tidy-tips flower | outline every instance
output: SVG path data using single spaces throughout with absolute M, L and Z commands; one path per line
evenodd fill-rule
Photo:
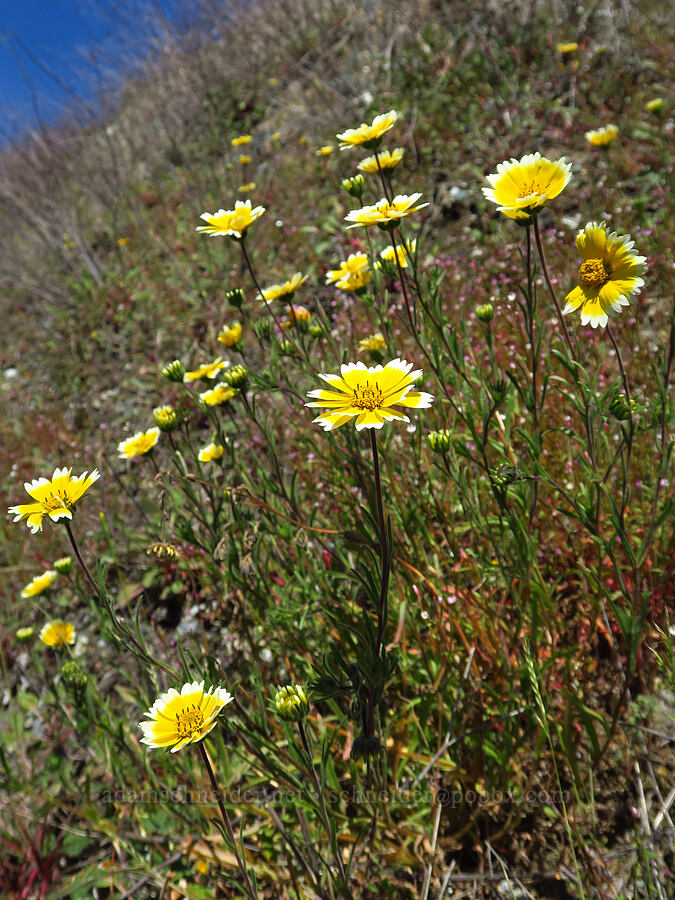
M 232 398 L 236 392 L 227 384 L 219 383 L 212 389 L 199 394 L 199 399 L 205 406 L 210 407 L 224 404 Z
M 591 146 L 600 147 L 605 147 L 614 141 L 618 134 L 618 126 L 611 124 L 595 130 L 591 130 L 585 133 L 585 137 L 587 141 Z
M 304 306 L 291 304 L 288 308 L 288 317 L 281 327 L 288 328 L 296 327 L 301 333 L 307 333 L 311 319 L 311 312 Z
M 178 415 L 174 407 L 170 405 L 163 405 L 153 409 L 153 421 L 160 431 L 169 433 L 175 430 L 178 426 Z
M 180 360 L 175 360 L 165 365 L 161 371 L 161 375 L 169 381 L 177 383 L 183 382 L 185 373 L 183 365 Z
M 383 136 L 398 120 L 399 114 L 396 110 L 392 110 L 387 113 L 376 116 L 370 125 L 363 123 L 356 129 L 349 129 L 337 135 L 342 150 L 362 145 L 368 148 L 377 148 Z
M 386 347 L 386 342 L 384 337 L 379 331 L 359 341 L 358 348 L 361 352 L 366 352 L 374 362 L 379 363 L 384 359 Z
M 252 141 L 252 136 L 249 134 L 246 134 L 239 136 L 232 139 L 231 143 L 233 147 L 237 147 L 245 145 Z
M 190 383 L 196 380 L 207 378 L 213 380 L 221 370 L 227 367 L 228 363 L 221 358 L 223 357 L 217 357 L 213 362 L 201 365 L 198 369 L 191 371 L 185 372 L 183 379 L 184 383 Z
M 564 157 L 554 162 L 536 153 L 523 156 L 520 160 L 513 158 L 498 165 L 496 173 L 486 176 L 490 187 L 483 187 L 482 191 L 486 198 L 497 205 L 499 211 L 511 219 L 528 220 L 539 212 L 548 201 L 558 196 L 569 182 L 571 175 L 571 164 L 566 161 Z
M 20 596 L 25 599 L 31 597 L 39 595 L 50 588 L 53 582 L 57 577 L 57 572 L 54 570 L 48 570 L 34 577 L 22 590 Z
M 39 636 L 40 640 L 47 646 L 58 648 L 74 644 L 75 640 L 75 630 L 73 625 L 60 620 L 55 620 L 46 624 L 41 630 Z
M 343 179 L 341 183 L 345 191 L 352 196 L 358 199 L 361 198 L 365 189 L 365 180 L 362 174 L 361 174 Z
M 240 193 L 248 193 L 256 189 L 256 181 L 252 181 L 241 185 L 238 189 Z
M 67 556 L 56 559 L 51 566 L 58 574 L 65 575 L 69 574 L 72 571 L 73 565 L 72 557 Z
M 227 385 L 233 388 L 237 388 L 241 389 L 246 383 L 248 379 L 248 370 L 243 364 L 236 364 L 227 369 L 223 374 L 223 378 Z
M 387 150 L 378 152 L 374 155 L 367 157 L 360 162 L 357 167 L 359 171 L 371 174 L 376 174 L 381 170 L 384 172 L 389 172 L 399 164 L 403 157 L 405 151 L 401 148 L 396 148 L 391 151 Z
M 578 43 L 574 42 L 567 42 L 565 43 L 558 43 L 556 48 L 559 53 L 563 55 L 575 53 L 578 49 Z
M 351 291 L 357 291 L 366 286 L 372 277 L 367 254 L 362 252 L 352 253 L 346 260 L 341 261 L 337 269 L 328 271 L 326 275 L 326 283 L 334 283 L 340 290 Z
M 213 442 L 199 450 L 198 457 L 199 461 L 204 463 L 214 461 L 220 459 L 224 453 L 224 446 Z
M 8 511 L 16 522 L 26 519 L 33 534 L 42 529 L 42 519 L 47 516 L 53 521 L 63 518 L 72 519 L 72 508 L 94 482 L 101 477 L 96 469 L 89 474 L 85 472 L 76 478 L 71 475 L 72 469 L 57 468 L 51 479 L 41 477 L 23 486 L 34 502 L 11 507 Z
M 162 694 L 145 715 L 148 720 L 138 724 L 144 734 L 140 741 L 152 748 L 170 748 L 173 754 L 187 744 L 200 741 L 214 728 L 218 716 L 224 707 L 235 698 L 223 687 L 211 687 L 208 691 L 204 691 L 204 681 L 184 684 L 179 692 L 173 688 Z
M 408 267 L 408 260 L 414 257 L 416 246 L 416 239 L 410 242 L 402 243 L 398 243 L 395 252 L 393 246 L 388 246 L 380 252 L 380 259 L 386 262 L 396 265 L 396 262 L 402 268 Z M 382 268 L 382 264 L 378 262 L 378 267 Z
M 308 276 L 304 276 L 297 271 L 289 280 L 280 284 L 275 284 L 263 290 L 262 294 L 265 301 L 270 301 L 291 296 L 295 291 L 307 281 Z
M 326 145 L 321 147 L 316 151 L 316 155 L 324 157 L 332 154 L 334 149 L 332 145 Z
M 279 688 L 276 692 L 274 700 L 275 711 L 278 717 L 285 721 L 294 722 L 300 722 L 306 718 L 309 707 L 309 702 L 305 691 L 303 687 L 297 684 L 293 684 Z
M 239 163 L 243 166 L 245 166 L 251 163 L 251 157 L 247 155 L 241 155 L 239 158 Z
M 408 408 L 429 408 L 434 398 L 430 394 L 412 390 L 414 383 L 422 374 L 422 370 L 411 371 L 413 364 L 401 359 L 395 359 L 383 366 L 366 367 L 362 362 L 342 364 L 340 375 L 328 374 L 318 374 L 320 378 L 328 384 L 330 389 L 321 388 L 310 391 L 307 395 L 313 400 L 305 405 L 329 410 L 314 420 L 327 431 L 340 427 L 354 417 L 357 431 L 366 428 L 380 429 L 386 421 L 395 420 L 410 422 L 404 410 Z
M 598 223 L 591 222 L 576 237 L 576 247 L 583 260 L 579 270 L 579 283 L 566 297 L 565 314 L 580 308 L 582 325 L 590 324 L 594 328 L 607 325 L 608 317 L 618 314 L 624 306 L 628 307 L 645 283 L 641 276 L 646 272 L 646 257 L 638 256 L 630 236 L 621 236 L 607 230 L 604 222 Z
M 152 450 L 156 444 L 160 434 L 160 430 L 157 426 L 144 432 L 139 432 L 118 444 L 118 457 L 124 459 L 132 459 L 146 454 Z
M 242 326 L 240 322 L 236 321 L 229 326 L 223 328 L 216 339 L 226 347 L 236 347 L 241 340 L 242 334 Z
M 384 230 L 392 230 L 397 227 L 401 219 L 429 205 L 425 203 L 415 205 L 422 195 L 421 193 L 415 193 L 411 195 L 398 195 L 390 201 L 384 198 L 373 205 L 354 210 L 347 214 L 345 221 L 349 222 L 348 228 L 363 226 L 377 225 Z
M 196 231 L 208 234 L 212 236 L 227 236 L 239 241 L 245 237 L 246 229 L 265 213 L 265 208 L 260 206 L 253 208 L 250 200 L 242 201 L 236 200 L 234 210 L 227 210 L 221 209 L 214 213 L 205 212 L 199 216 L 209 224 L 202 226 L 197 226 Z
M 34 636 L 35 628 L 31 626 L 24 626 L 17 629 L 16 633 L 16 637 L 18 641 L 27 642 Z

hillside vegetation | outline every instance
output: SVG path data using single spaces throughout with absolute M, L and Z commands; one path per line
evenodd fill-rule
M 673 21 L 667 4 L 395 0 L 264 0 L 250 5 L 200 4 L 188 29 L 158 20 L 149 55 L 132 56 L 121 89 L 20 141 L 0 155 L 1 483 L 9 514 L 0 525 L 4 600 L 0 617 L 0 885 L 12 898 L 420 898 L 660 898 L 675 894 L 675 658 L 672 395 L 675 319 L 672 249 Z

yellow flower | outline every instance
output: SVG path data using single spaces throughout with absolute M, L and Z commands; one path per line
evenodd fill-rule
M 229 385 L 221 383 L 211 389 L 199 394 L 199 400 L 207 406 L 214 406 L 223 404 L 233 397 L 236 393 Z
M 138 457 L 144 455 L 153 449 L 159 437 L 160 430 L 157 426 L 144 432 L 139 432 L 126 440 L 118 443 L 118 457 L 124 459 L 129 459 Z
M 256 187 L 256 182 L 252 181 L 242 185 L 239 188 L 239 192 L 243 193 L 253 191 Z
M 271 140 L 275 142 L 276 142 L 280 141 L 281 137 L 281 133 L 277 131 L 278 132 L 274 132 L 271 136 Z
M 170 747 L 172 752 L 176 752 L 187 744 L 200 741 L 212 730 L 222 709 L 234 699 L 228 691 L 220 687 L 213 687 L 204 692 L 204 681 L 183 684 L 180 693 L 173 687 L 160 696 L 145 715 L 149 719 L 138 724 L 144 734 L 140 741 L 152 748 Z
M 303 306 L 299 305 L 289 305 L 288 310 L 288 319 L 283 323 L 283 327 L 287 328 L 296 327 L 302 332 L 306 332 L 311 318 L 311 314 L 309 310 Z
M 252 141 L 252 135 L 246 134 L 232 139 L 231 143 L 233 147 L 237 147 L 245 145 Z
M 307 280 L 308 276 L 304 276 L 297 271 L 290 280 L 280 284 L 275 284 L 262 291 L 263 296 L 266 301 L 276 300 L 291 295 Z
M 553 162 L 537 153 L 526 155 L 519 160 L 513 158 L 498 165 L 496 174 L 488 175 L 489 188 L 483 187 L 482 190 L 486 198 L 498 206 L 498 210 L 513 219 L 528 219 L 539 212 L 546 202 L 558 196 L 569 182 L 571 175 L 571 164 L 566 162 L 565 157 Z
M 379 331 L 361 340 L 358 346 L 359 350 L 366 352 L 380 352 L 386 348 L 386 342 L 384 337 Z
M 214 236 L 228 236 L 236 240 L 242 240 L 248 227 L 265 213 L 265 208 L 261 206 L 253 208 L 250 200 L 242 201 L 236 200 L 234 210 L 227 210 L 221 209 L 213 214 L 206 212 L 199 216 L 209 224 L 205 226 L 197 226 L 196 231 L 205 233 Z
M 611 124 L 596 130 L 592 130 L 585 133 L 585 137 L 590 146 L 603 147 L 607 146 L 614 141 L 618 134 L 618 126 Z
M 33 636 L 35 629 L 31 626 L 24 626 L 17 629 L 16 634 L 16 638 L 20 641 L 25 642 L 30 640 Z
M 361 145 L 374 148 L 379 144 L 385 132 L 389 130 L 395 124 L 399 117 L 398 111 L 392 110 L 387 113 L 376 116 L 371 125 L 363 123 L 356 129 L 350 129 L 337 135 L 341 150 Z
M 220 459 L 224 453 L 224 446 L 213 442 L 199 450 L 198 457 L 199 461 L 204 463 L 214 461 Z
M 390 170 L 396 167 L 400 162 L 405 151 L 401 148 L 396 148 L 392 151 L 385 150 L 372 156 L 367 157 L 359 163 L 357 167 L 359 171 L 371 174 L 377 174 L 380 168 L 384 171 Z M 378 159 L 379 161 L 379 169 L 378 166 Z
M 567 302 L 563 312 L 567 313 L 580 308 L 582 325 L 590 324 L 594 328 L 607 325 L 608 317 L 618 314 L 623 306 L 628 306 L 644 285 L 644 280 L 640 277 L 646 270 L 646 257 L 638 256 L 630 236 L 621 236 L 607 230 L 604 223 L 588 223 L 578 234 L 576 240 L 577 249 L 583 260 L 579 270 L 579 284 L 566 297 Z
M 232 347 L 236 345 L 240 342 L 242 334 L 242 327 L 239 321 L 235 321 L 231 326 L 223 328 L 217 338 L 218 341 L 228 347 Z
M 314 420 L 327 431 L 340 427 L 356 416 L 356 429 L 371 428 L 381 429 L 385 421 L 394 420 L 409 422 L 403 408 L 429 408 L 433 400 L 431 394 L 411 390 L 412 385 L 422 374 L 422 370 L 411 371 L 413 364 L 400 359 L 395 359 L 383 366 L 367 367 L 362 362 L 342 364 L 340 375 L 318 374 L 320 378 L 329 384 L 332 389 L 317 389 L 307 393 L 315 402 L 306 403 L 308 407 L 327 408 L 328 412 Z
M 186 384 L 203 378 L 207 378 L 211 379 L 215 378 L 218 372 L 226 367 L 227 363 L 219 356 L 213 362 L 202 365 L 196 370 L 185 372 L 183 380 Z
M 390 246 L 381 251 L 380 256 L 382 260 L 395 264 L 397 259 L 401 268 L 406 268 L 408 264 L 408 259 L 413 257 L 416 249 L 416 239 L 410 242 L 402 243 L 398 243 L 396 249 L 396 254 L 394 251 L 394 247 Z M 380 262 L 377 267 L 381 267 Z
M 578 49 L 578 43 L 574 42 L 570 42 L 566 43 L 558 43 L 556 48 L 559 53 L 563 55 L 568 54 L 575 53 Z
M 316 152 L 316 156 L 327 156 L 333 153 L 334 148 L 330 145 L 326 145 L 319 148 Z
M 247 155 L 241 155 L 239 158 L 239 162 L 243 167 L 251 162 L 251 157 Z
M 178 415 L 174 407 L 170 405 L 163 405 L 153 409 L 153 422 L 161 431 L 169 433 L 175 430 L 178 426 Z
M 33 533 L 41 530 L 43 517 L 48 516 L 53 522 L 63 517 L 72 519 L 72 508 L 93 483 L 101 477 L 96 469 L 89 475 L 85 472 L 76 478 L 71 476 L 72 469 L 56 468 L 51 480 L 43 477 L 23 485 L 25 489 L 35 502 L 11 507 L 8 511 L 14 518 L 15 523 L 27 518 L 27 524 Z
M 653 99 L 649 101 L 645 104 L 645 108 L 648 112 L 652 113 L 657 114 L 661 113 L 663 106 L 664 102 L 662 98 L 658 97 Z
M 308 138 L 304 135 L 300 137 L 298 142 L 299 142 L 300 145 L 306 145 L 308 141 Z
M 384 198 L 374 205 L 351 211 L 344 219 L 350 223 L 347 228 L 362 226 L 378 225 L 384 230 L 391 230 L 399 224 L 400 219 L 428 205 L 428 202 L 413 206 L 421 196 L 421 192 L 410 195 L 397 195 L 391 202 Z
M 23 599 L 39 595 L 49 588 L 53 582 L 57 577 L 57 572 L 54 570 L 48 570 L 40 575 L 34 577 L 22 590 L 20 595 Z
M 117 239 L 117 243 L 120 247 L 124 246 L 128 244 L 130 239 L 127 237 L 121 237 Z
M 46 624 L 40 631 L 39 637 L 45 645 L 58 648 L 74 644 L 75 640 L 75 630 L 73 625 L 59 620 L 55 620 Z
M 275 77 L 272 77 L 268 78 L 268 85 L 273 86 L 277 86 L 279 82 L 277 78 Z
M 345 260 L 341 262 L 338 269 L 329 271 L 326 276 L 326 283 L 335 283 L 339 289 L 347 291 L 357 291 L 364 287 L 372 277 L 367 253 L 353 253 Z

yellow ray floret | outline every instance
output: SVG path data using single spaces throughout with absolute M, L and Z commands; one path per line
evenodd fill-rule
M 535 214 L 550 200 L 558 196 L 569 182 L 571 175 L 571 164 L 566 162 L 564 157 L 554 162 L 536 153 L 526 155 L 519 160 L 514 158 L 499 164 L 496 173 L 486 176 L 490 187 L 483 187 L 482 191 L 486 198 L 497 205 L 499 211 L 511 219 L 526 219 Z
M 250 200 L 242 201 L 236 200 L 234 210 L 227 210 L 221 209 L 214 213 L 205 212 L 199 216 L 209 224 L 202 226 L 197 226 L 196 231 L 208 234 L 212 236 L 228 236 L 239 241 L 244 237 L 246 229 L 261 216 L 265 213 L 265 208 L 261 206 L 253 208 Z
M 415 193 L 411 195 L 398 195 L 390 201 L 385 198 L 373 205 L 350 211 L 344 220 L 349 222 L 348 228 L 363 226 L 377 225 L 384 229 L 395 227 L 402 218 L 429 205 L 425 203 L 415 205 L 422 195 L 421 193 Z
M 399 117 L 399 113 L 394 109 L 387 113 L 376 116 L 370 125 L 363 123 L 356 129 L 349 129 L 337 135 L 341 150 L 347 149 L 361 145 L 374 146 L 379 142 L 384 134 L 395 124 Z
M 576 246 L 583 261 L 579 270 L 579 283 L 566 297 L 565 314 L 580 308 L 582 325 L 590 324 L 594 328 L 607 326 L 609 316 L 617 315 L 624 306 L 629 306 L 644 285 L 643 275 L 646 270 L 646 257 L 638 256 L 630 236 L 623 236 L 607 231 L 605 223 L 588 223 L 577 235 Z
M 430 394 L 411 390 L 415 381 L 422 375 L 422 370 L 411 371 L 414 364 L 395 358 L 384 366 L 366 367 L 362 362 L 342 364 L 340 375 L 324 374 L 318 376 L 331 387 L 309 391 L 308 395 L 313 401 L 305 405 L 330 410 L 314 420 L 327 431 L 340 427 L 354 417 L 356 429 L 371 428 L 380 429 L 386 421 L 395 420 L 410 422 L 404 410 L 410 408 L 429 408 L 434 398 Z
M 389 171 L 396 167 L 403 158 L 404 152 L 403 148 L 396 148 L 390 152 L 387 150 L 379 151 L 374 155 L 367 157 L 360 162 L 357 167 L 359 171 L 374 175 L 380 171 Z
M 53 522 L 63 518 L 72 519 L 72 509 L 81 497 L 100 476 L 97 470 L 93 470 L 88 476 L 87 472 L 73 478 L 71 474 L 72 469 L 57 468 L 51 479 L 42 477 L 24 485 L 25 489 L 35 502 L 11 507 L 8 511 L 16 522 L 26 519 L 28 526 L 34 534 L 41 529 L 44 516 L 48 516 Z
M 229 363 L 225 361 L 219 356 L 212 363 L 203 364 L 196 370 L 185 372 L 183 379 L 184 383 L 190 383 L 196 380 L 207 378 L 211 379 L 215 378 L 219 371 L 227 367 Z
M 124 459 L 132 459 L 144 455 L 153 449 L 156 444 L 160 434 L 160 429 L 156 427 L 143 432 L 139 432 L 118 444 L 118 457 Z
M 326 275 L 326 283 L 334 283 L 339 289 L 347 291 L 356 291 L 364 287 L 372 277 L 367 254 L 361 252 L 352 254 L 345 260 L 341 261 L 337 269 L 328 271 Z
M 140 741 L 152 748 L 170 748 L 172 752 L 176 752 L 189 743 L 200 741 L 212 730 L 222 709 L 235 698 L 222 687 L 213 687 L 204 692 L 204 681 L 183 684 L 180 693 L 173 687 L 160 696 L 145 715 L 149 719 L 138 724 L 144 734 Z

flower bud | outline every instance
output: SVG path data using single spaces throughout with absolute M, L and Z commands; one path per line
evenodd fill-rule
M 451 434 L 448 428 L 436 431 L 430 432 L 427 436 L 428 443 L 432 451 L 438 453 L 445 453 L 449 450 L 451 442 Z
M 489 470 L 490 477 L 494 485 L 499 488 L 504 488 L 515 482 L 519 481 L 522 477 L 517 467 L 508 464 L 504 464 L 499 466 L 493 467 Z
M 26 626 L 19 628 L 16 632 L 16 639 L 22 642 L 26 642 L 30 640 L 33 636 L 35 631 L 34 627 L 30 626 Z
M 231 387 L 241 389 L 246 383 L 248 379 L 248 369 L 243 365 L 237 364 L 224 371 L 222 376 L 224 381 Z
M 492 321 L 494 313 L 494 307 L 490 302 L 477 306 L 475 311 L 478 319 L 485 323 L 489 323 Z
M 289 340 L 285 340 L 280 342 L 279 346 L 281 353 L 285 356 L 289 356 L 293 355 L 294 350 L 292 342 Z
M 266 318 L 263 318 L 256 321 L 253 327 L 257 337 L 261 341 L 266 341 L 270 338 L 272 330 L 270 320 Z
M 240 288 L 236 288 L 230 290 L 225 293 L 225 298 L 231 306 L 239 308 L 243 305 L 245 298 L 243 290 Z
M 80 689 L 86 684 L 88 679 L 87 675 L 75 661 L 71 660 L 63 664 L 60 671 L 64 682 L 68 687 L 74 690 Z
M 325 336 L 326 330 L 324 326 L 321 322 L 314 321 L 309 324 L 309 334 L 314 338 L 321 338 Z
M 375 757 L 379 754 L 381 747 L 381 743 L 378 737 L 374 736 L 366 736 L 360 735 L 354 741 L 350 755 L 352 759 L 367 759 Z
M 73 563 L 71 556 L 67 556 L 58 559 L 53 562 L 52 567 L 56 572 L 62 575 L 68 574 L 72 571 Z
M 631 399 L 629 406 L 625 393 L 621 393 L 615 397 L 609 405 L 609 410 L 614 417 L 619 421 L 627 421 L 636 410 L 635 400 Z
M 306 717 L 310 703 L 304 690 L 301 686 L 297 685 L 287 685 L 277 690 L 274 700 L 276 713 L 282 720 L 290 722 L 300 722 Z
M 179 360 L 174 360 L 163 367 L 161 371 L 162 376 L 171 382 L 182 383 L 185 372 L 182 362 Z
M 155 425 L 163 432 L 173 432 L 178 426 L 178 416 L 173 406 L 165 405 L 153 409 L 153 420 Z
M 343 179 L 342 182 L 342 186 L 348 194 L 358 199 L 362 198 L 365 188 L 365 177 L 361 174 L 357 174 L 357 175 Z

